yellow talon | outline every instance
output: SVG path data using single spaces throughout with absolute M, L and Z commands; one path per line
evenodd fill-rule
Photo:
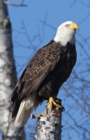
M 57 107 L 62 109 L 63 107 L 59 104 L 60 102 L 60 100 L 56 100 L 54 101 L 53 97 L 50 97 L 49 100 L 50 101 L 46 104 L 51 106 L 50 107 L 52 110 L 53 105 Z

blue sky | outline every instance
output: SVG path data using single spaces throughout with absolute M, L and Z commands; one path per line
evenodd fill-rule
M 73 70 L 77 70 L 78 75 L 81 70 L 86 70 L 86 65 L 85 61 L 81 61 L 87 59 L 87 53 L 89 56 L 90 36 L 90 8 L 89 8 L 81 3 L 85 1 L 83 0 L 76 0 L 76 1 L 73 6 L 73 4 L 74 0 L 68 0 L 70 1 L 64 0 L 25 0 L 24 4 L 28 5 L 26 6 L 28 7 L 14 7 L 8 6 L 9 14 L 12 25 L 12 37 L 14 48 L 14 54 L 15 58 L 18 77 L 20 77 L 21 74 L 26 65 L 35 52 L 36 51 L 41 47 L 46 44 L 52 39 L 54 38 L 56 31 L 57 27 L 63 22 L 69 20 L 71 20 L 79 24 L 79 29 L 76 35 L 76 40 L 77 40 L 76 44 L 77 54 L 77 63 Z M 73 123 L 66 113 L 67 113 L 70 107 L 74 106 L 72 110 L 71 109 L 71 114 L 74 114 L 74 117 L 78 122 L 81 118 L 81 111 L 79 108 L 76 113 L 77 106 L 75 109 L 75 105 L 74 103 L 70 97 L 66 97 L 65 93 L 65 91 L 62 87 L 61 94 L 58 96 L 63 100 L 63 104 L 66 110 L 63 114 L 63 124 L 65 127 L 63 130 L 63 140 L 67 140 L 67 135 L 69 135 L 69 140 L 71 139 L 73 140 L 77 139 L 78 140 L 82 139 L 81 135 L 78 136 L 73 130 L 71 133 L 71 135 L 66 133 L 69 133 L 64 129 L 68 128 L 68 123 L 67 125 L 66 120 L 70 120 L 68 122 L 74 127 Z M 45 106 L 45 102 L 42 106 L 37 109 L 35 113 L 44 111 Z M 81 87 L 82 83 L 76 80 L 76 84 L 73 86 Z M 85 46 L 86 54 L 82 49 L 81 45 Z M 84 75 L 84 78 L 90 79 L 90 75 L 88 75 L 88 77 Z M 29 121 L 28 124 L 35 124 L 35 122 Z M 12 0 L 12 2 L 17 3 L 21 2 L 17 0 L 16 1 Z M 86 4 L 89 5 L 89 0 L 85 0 Z M 73 89 L 71 88 L 70 92 L 73 92 Z M 84 118 L 86 114 L 82 113 Z M 78 90 L 77 92 L 76 90 L 77 94 L 79 94 Z M 89 93 L 86 90 L 87 94 Z M 72 87 L 72 83 L 71 81 L 71 85 Z M 72 137 L 72 135 L 74 136 L 76 137 Z

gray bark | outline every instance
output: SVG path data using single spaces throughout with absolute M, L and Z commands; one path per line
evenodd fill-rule
M 13 124 L 13 121 L 11 121 L 11 110 L 12 112 L 11 104 L 11 100 L 10 102 L 12 92 L 17 80 L 16 75 L 15 62 L 13 56 L 13 49 L 12 40 L 12 36 L 11 31 L 12 33 L 11 26 L 11 25 L 8 14 L 7 7 L 3 2 L 4 1 L 0 0 L 0 131 L 2 132 L 3 138 L 5 140 L 11 140 L 9 139 L 17 140 L 15 139 L 19 140 L 23 139 L 24 140 L 25 136 L 24 134 L 24 130 L 23 128 L 19 129 L 16 129 Z
M 62 112 L 64 108 L 62 106 L 62 109 L 58 108 L 55 106 L 54 105 L 51 111 L 49 104 L 47 107 L 46 105 L 46 109 L 45 112 L 39 114 L 33 115 L 30 116 L 31 120 L 32 118 L 36 118 L 37 120 L 36 134 L 35 136 L 36 140 L 61 140 L 62 124 L 61 125 L 62 117 Z M 60 104 L 61 106 L 61 103 Z

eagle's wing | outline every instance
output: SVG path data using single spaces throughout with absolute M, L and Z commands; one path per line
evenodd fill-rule
M 60 55 L 61 51 L 60 48 L 60 44 L 56 44 L 55 42 L 52 42 L 50 43 L 44 47 L 39 50 L 34 56 L 27 66 L 22 75 L 16 87 L 17 92 L 18 92 L 17 96 L 17 100 L 21 100 L 25 97 L 26 97 L 38 89 L 38 88 L 42 82 L 49 73 L 49 72 L 53 70 L 55 66 L 60 59 Z M 12 100 L 14 100 L 14 96 L 13 94 Z M 14 95 L 16 92 L 15 90 Z

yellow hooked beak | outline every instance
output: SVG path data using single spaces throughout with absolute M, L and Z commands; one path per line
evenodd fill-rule
M 68 28 L 74 30 L 78 30 L 78 24 L 74 23 L 73 23 L 69 25 Z

